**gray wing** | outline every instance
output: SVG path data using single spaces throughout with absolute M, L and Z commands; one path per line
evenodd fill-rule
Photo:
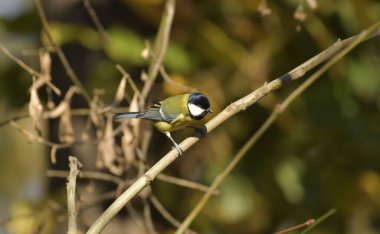
M 154 104 L 153 106 L 149 108 L 145 111 L 141 113 L 136 117 L 146 119 L 157 121 L 170 122 L 171 122 L 177 118 L 179 116 L 177 115 L 172 115 L 165 112 L 163 110 L 161 106 L 161 102 Z

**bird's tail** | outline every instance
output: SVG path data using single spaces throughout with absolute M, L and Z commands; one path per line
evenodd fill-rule
M 128 119 L 138 118 L 142 115 L 141 114 L 140 112 L 129 112 L 125 113 L 116 114 L 113 116 L 113 120 Z

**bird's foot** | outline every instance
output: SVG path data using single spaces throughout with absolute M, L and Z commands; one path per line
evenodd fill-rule
M 191 127 L 195 129 L 195 135 L 199 138 L 205 137 L 206 136 L 208 132 L 206 127 L 204 126 L 200 127 Z
M 179 154 L 179 156 L 183 156 L 183 151 L 178 144 L 176 146 L 175 144 L 172 148 L 172 149 L 176 149 Z

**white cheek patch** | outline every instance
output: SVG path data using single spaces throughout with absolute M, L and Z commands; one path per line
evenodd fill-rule
M 202 108 L 196 105 L 190 103 L 189 105 L 188 103 L 188 108 L 191 115 L 194 116 L 200 116 L 204 112 L 206 111 Z

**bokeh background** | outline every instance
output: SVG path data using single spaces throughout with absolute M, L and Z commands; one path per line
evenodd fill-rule
M 376 38 L 362 44 L 331 69 L 293 103 L 250 151 L 221 186 L 219 195 L 213 197 L 190 228 L 200 233 L 271 233 L 317 217 L 336 207 L 337 212 L 309 233 L 380 234 L 380 40 Z M 232 102 L 292 69 L 339 40 L 355 35 L 380 19 L 380 2 L 376 0 L 299 0 L 210 0 L 206 1 L 178 0 L 169 45 L 165 59 L 165 67 L 174 81 L 206 93 L 211 99 L 214 112 L 218 112 Z M 107 104 L 112 102 L 122 75 L 114 66 L 119 63 L 131 75 L 138 87 L 142 87 L 141 74 L 149 64 L 141 55 L 147 41 L 152 43 L 157 33 L 165 2 L 161 0 L 95 0 L 91 2 L 111 40 L 103 41 L 81 0 L 48 0 L 43 4 L 54 35 L 86 89 L 91 95 L 94 89 L 104 89 L 101 101 Z M 68 154 L 76 155 L 84 165 L 83 170 L 95 170 L 96 147 L 87 146 L 58 150 L 56 165 L 50 162 L 50 147 L 31 141 L 9 124 L 0 126 L 0 227 L 1 233 L 66 233 L 66 179 L 46 176 L 47 169 L 68 170 Z M 266 97 L 257 104 L 233 117 L 195 145 L 164 172 L 167 174 L 208 185 L 225 167 L 235 154 L 271 113 L 276 104 L 288 96 L 303 80 L 299 80 Z M 14 54 L 35 69 L 39 70 L 38 50 L 47 45 L 34 3 L 30 0 L 1 0 L 0 5 L 0 42 Z M 0 121 L 27 114 L 32 77 L 2 53 L 0 53 Z M 152 192 L 168 211 L 181 222 L 201 198 L 203 193 L 157 180 L 152 184 Z M 106 233 L 149 233 L 142 223 L 143 207 L 140 201 L 133 201 L 134 211 L 125 210 L 107 226 Z M 117 189 L 111 183 L 80 179 L 78 201 L 86 200 L 85 193 L 94 200 L 103 193 Z M 170 149 L 170 142 L 153 128 L 147 161 L 151 165 Z M 84 231 L 109 204 L 112 199 L 95 203 L 78 215 L 80 230 Z M 166 82 L 159 76 L 149 97 L 149 103 L 184 91 Z M 52 82 L 65 93 L 71 84 L 57 56 L 52 52 Z M 151 214 L 155 229 L 161 233 L 170 233 L 174 229 L 153 206 Z M 57 142 L 57 120 L 43 121 L 43 136 Z M 72 108 L 86 108 L 85 100 L 78 95 L 72 101 Z M 86 122 L 83 117 L 72 117 L 76 130 L 81 129 Z M 33 131 L 29 117 L 16 121 L 23 128 Z M 173 134 L 176 139 L 182 139 L 186 133 Z M 41 98 L 45 104 L 48 96 L 41 92 Z M 57 105 L 62 98 L 54 96 L 53 100 Z M 129 175 L 127 170 L 120 178 L 126 179 Z M 133 96 L 129 88 L 126 96 Z M 127 97 L 123 106 L 129 105 Z M 111 173 L 103 168 L 102 173 Z

